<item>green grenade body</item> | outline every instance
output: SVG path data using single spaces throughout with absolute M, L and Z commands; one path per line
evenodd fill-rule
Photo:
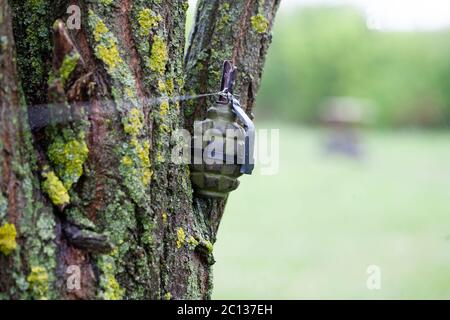
M 195 149 L 195 145 L 200 145 L 200 142 L 194 142 L 193 159 L 191 166 L 191 179 L 197 195 L 202 197 L 217 198 L 226 198 L 228 193 L 236 189 L 239 185 L 237 178 L 242 175 L 238 160 L 243 158 L 245 139 L 245 130 L 236 121 L 236 116 L 232 109 L 231 103 L 222 104 L 218 102 L 208 109 L 206 119 L 202 121 L 197 121 L 194 126 L 202 131 L 202 135 L 208 132 L 214 132 L 214 136 L 222 136 L 223 148 L 223 155 L 219 154 L 215 157 L 217 163 L 208 164 L 205 160 L 205 155 L 204 151 L 208 146 L 211 147 L 211 140 L 200 137 L 194 134 L 194 139 L 201 139 L 201 150 Z M 227 137 L 226 132 L 231 129 L 237 139 L 232 136 Z M 227 150 L 226 146 L 233 146 L 233 150 Z M 223 161 L 218 160 L 222 157 Z

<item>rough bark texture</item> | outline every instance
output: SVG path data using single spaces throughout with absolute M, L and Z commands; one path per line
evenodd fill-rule
M 188 49 L 184 54 L 187 1 L 135 0 L 60 1 L 44 0 L 9 0 L 0 0 L 0 165 L 0 298 L 127 299 L 210 299 L 212 287 L 212 249 L 226 201 L 197 199 L 191 185 L 188 166 L 170 163 L 171 150 L 175 143 L 171 135 L 174 130 L 184 127 L 191 129 L 194 120 L 203 118 L 211 100 L 205 98 L 181 103 L 167 99 L 170 97 L 218 91 L 223 60 L 232 59 L 239 71 L 235 90 L 249 115 L 252 110 L 270 40 L 270 32 L 279 0 L 199 1 Z M 68 31 L 64 23 L 68 17 L 66 10 L 72 3 L 81 6 L 82 29 Z M 70 266 L 80 268 L 81 289 L 67 287 L 74 270 Z

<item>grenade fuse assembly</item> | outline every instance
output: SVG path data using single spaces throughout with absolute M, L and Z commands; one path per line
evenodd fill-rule
M 226 198 L 228 193 L 236 189 L 239 184 L 237 178 L 243 174 L 252 174 L 254 166 L 254 147 L 255 133 L 254 124 L 241 107 L 239 102 L 232 93 L 236 69 L 230 61 L 224 61 L 221 89 L 218 100 L 207 111 L 206 120 L 194 122 L 194 135 L 192 149 L 191 179 L 197 194 L 202 197 L 217 198 Z

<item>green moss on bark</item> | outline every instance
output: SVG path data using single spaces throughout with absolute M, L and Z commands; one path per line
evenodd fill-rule
M 100 277 L 100 284 L 101 290 L 99 293 L 100 297 L 106 300 L 121 300 L 124 295 L 124 289 L 120 285 L 115 277 L 115 268 L 114 261 L 109 255 L 101 257 L 98 265 L 102 273 Z
M 58 78 L 61 82 L 63 86 L 64 86 L 67 81 L 72 73 L 76 68 L 80 58 L 79 54 L 69 54 L 64 57 L 64 59 L 60 68 L 56 73 L 50 72 L 48 83 L 50 86 Z
M 28 102 L 35 104 L 45 102 L 45 95 L 39 94 L 45 91 L 48 73 L 50 69 L 51 45 L 51 28 L 53 21 L 53 15 L 50 9 L 54 7 L 53 1 L 47 0 L 14 0 L 10 2 L 13 9 L 13 18 L 18 59 L 17 60 L 19 73 L 25 94 Z

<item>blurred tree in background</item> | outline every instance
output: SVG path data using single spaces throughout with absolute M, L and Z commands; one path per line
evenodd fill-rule
M 450 60 L 450 30 L 434 32 L 389 32 L 369 29 L 364 15 L 354 7 L 307 7 L 291 12 L 285 12 L 274 26 L 274 44 L 269 53 L 265 74 L 258 102 L 260 115 L 310 124 L 318 121 L 318 108 L 327 97 L 338 96 L 349 96 L 371 100 L 376 107 L 374 120 L 377 126 L 444 126 L 450 122 Z

